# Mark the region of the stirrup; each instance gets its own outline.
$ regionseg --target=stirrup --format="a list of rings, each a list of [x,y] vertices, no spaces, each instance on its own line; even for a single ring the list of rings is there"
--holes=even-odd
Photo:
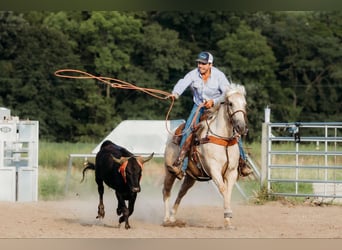
[[[245,160],[243,160],[240,156],[238,170],[240,176],[245,177],[251,174],[252,172],[253,174],[253,171],[247,164]]]

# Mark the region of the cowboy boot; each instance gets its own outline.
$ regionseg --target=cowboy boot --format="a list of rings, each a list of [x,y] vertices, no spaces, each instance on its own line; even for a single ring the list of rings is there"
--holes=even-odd
[[[190,134],[184,143],[179,154],[179,155],[173,165],[168,167],[169,171],[175,174],[178,179],[182,179],[184,175],[184,173],[181,168],[183,161],[187,154],[190,148],[192,140],[193,135],[191,134]]]
[[[251,174],[253,171],[247,164],[245,160],[240,156],[238,169],[239,175],[245,177]]]

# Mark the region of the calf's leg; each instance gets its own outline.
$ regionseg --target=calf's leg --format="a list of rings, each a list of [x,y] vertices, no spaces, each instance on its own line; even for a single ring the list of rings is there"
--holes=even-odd
[[[129,214],[130,216],[129,210],[126,205],[125,200],[121,194],[117,192],[116,191],[116,195],[118,202],[117,214],[119,215],[123,214],[122,215],[119,219],[119,227],[123,221],[124,223],[125,221],[125,228],[127,229],[131,228],[130,227],[128,220]]]
[[[96,218],[104,218],[105,214],[105,211],[103,201],[104,188],[103,181],[98,179],[96,179],[96,182],[98,186],[99,200],[98,210],[98,214]]]

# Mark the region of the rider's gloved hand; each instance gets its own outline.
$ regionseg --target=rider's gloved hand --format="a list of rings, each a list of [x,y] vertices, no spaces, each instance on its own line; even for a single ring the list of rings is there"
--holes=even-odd
[[[208,100],[204,102],[204,106],[208,109],[212,107],[213,107],[214,103],[215,102],[211,99],[209,100]]]
[[[178,99],[179,95],[177,94],[171,94],[167,96],[166,95],[166,99],[174,99],[172,100],[177,99]]]

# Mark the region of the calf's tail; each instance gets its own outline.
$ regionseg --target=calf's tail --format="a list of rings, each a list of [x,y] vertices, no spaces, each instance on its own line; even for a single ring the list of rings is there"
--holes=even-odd
[[[83,175],[82,177],[81,184],[83,181],[85,176],[85,172],[90,169],[91,170],[95,170],[95,164],[90,162],[86,162],[85,165],[86,166],[83,170],[82,175]]]

